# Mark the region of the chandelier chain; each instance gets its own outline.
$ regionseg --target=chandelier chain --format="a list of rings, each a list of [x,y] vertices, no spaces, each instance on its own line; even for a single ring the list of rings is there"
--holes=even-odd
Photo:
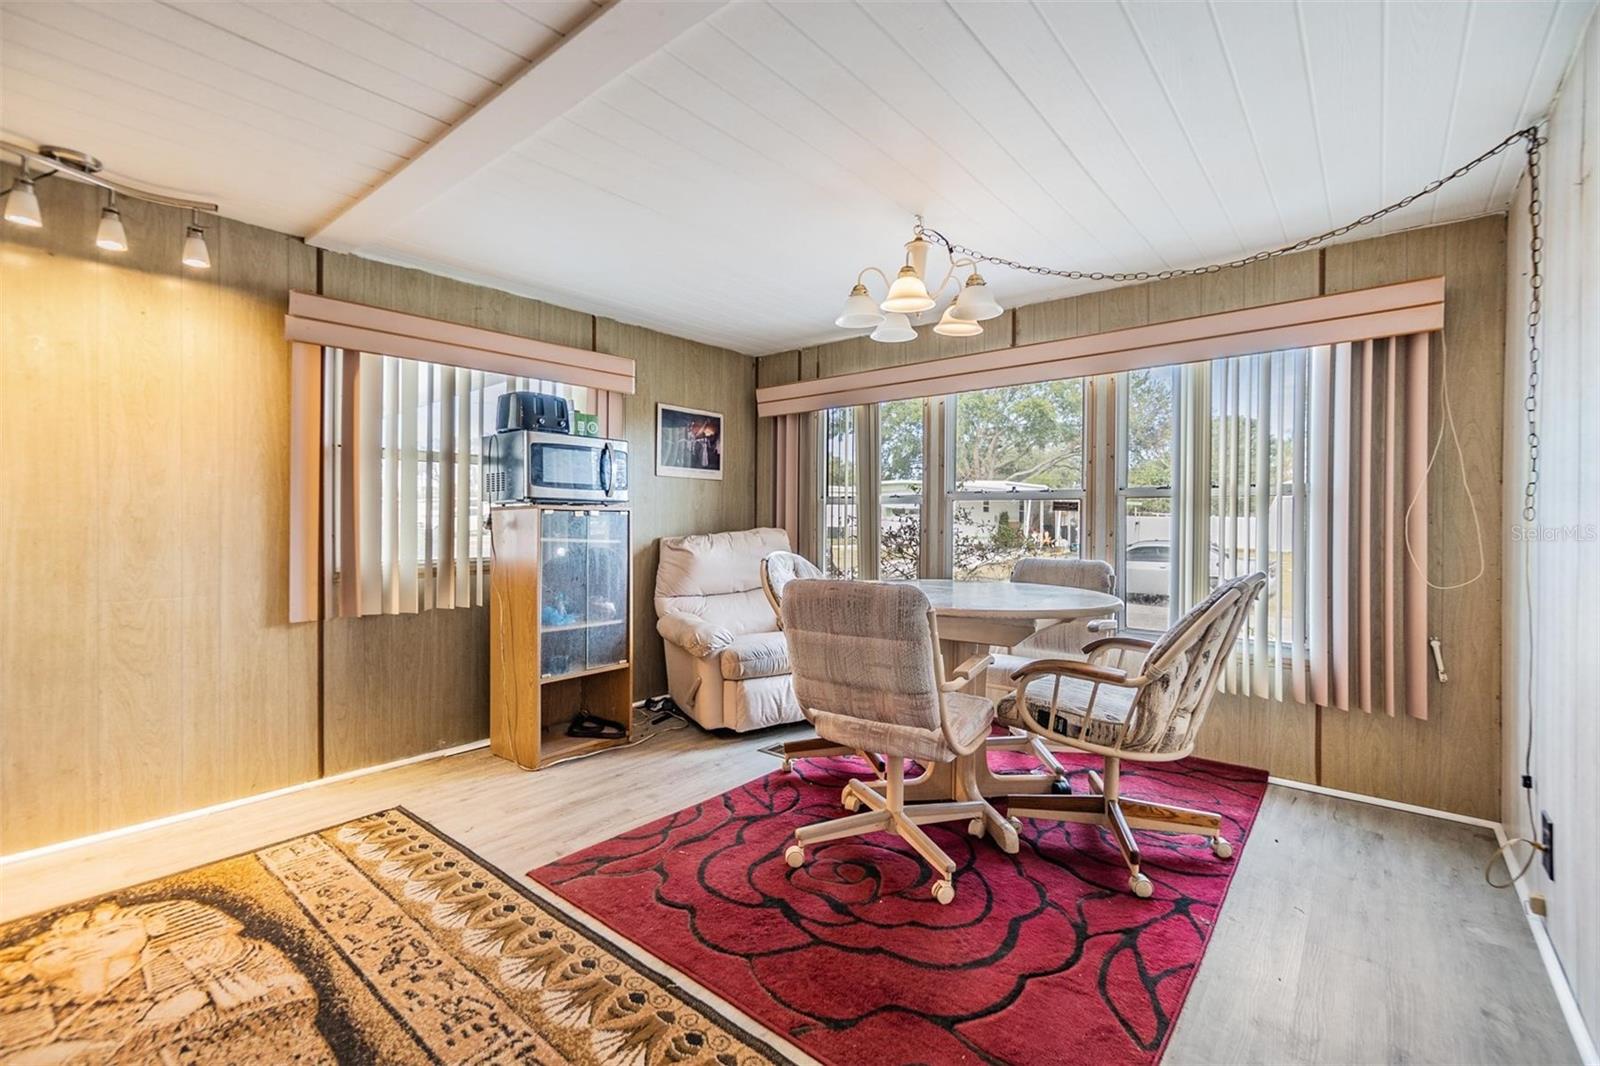
[[[1436,179],[1404,198],[1343,225],[1290,244],[1258,252],[1245,257],[1198,267],[1126,272],[1050,268],[995,256],[952,241],[942,233],[924,225],[919,215],[914,227],[916,235],[944,247],[951,256],[966,256],[979,263],[988,263],[1031,274],[1075,280],[1123,282],[1159,280],[1216,273],[1229,269],[1235,269],[1316,247],[1383,218],[1436,191],[1499,155],[1521,140],[1529,143],[1530,163],[1537,159],[1537,146],[1543,143],[1535,126],[1511,133],[1501,142],[1447,175]]]
[[[1542,316],[1543,258],[1541,164],[1541,150],[1546,142],[1535,125],[1514,132],[1475,158],[1403,198],[1345,224],[1295,242],[1231,260],[1194,267],[1132,272],[1050,268],[997,256],[955,242],[917,217],[914,228],[916,236],[945,248],[951,257],[965,256],[978,264],[991,264],[1034,275],[1072,280],[1142,282],[1212,274],[1247,266],[1316,247],[1378,221],[1466,175],[1520,142],[1525,145],[1530,186],[1528,213],[1530,228],[1530,295],[1526,319],[1529,367],[1524,406],[1528,452],[1528,473],[1524,489],[1523,519],[1531,523],[1536,518],[1539,481],[1540,441],[1538,422],[1541,349],[1539,338]]]

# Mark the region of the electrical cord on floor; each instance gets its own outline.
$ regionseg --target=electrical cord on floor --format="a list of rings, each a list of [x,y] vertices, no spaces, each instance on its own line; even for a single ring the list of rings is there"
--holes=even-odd
[[[644,703],[633,708],[633,724],[635,728],[654,726],[650,730],[623,744],[618,744],[577,755],[559,758],[550,763],[551,766],[573,762],[641,745],[663,734],[680,730],[690,723],[674,705],[669,709],[651,711]]]

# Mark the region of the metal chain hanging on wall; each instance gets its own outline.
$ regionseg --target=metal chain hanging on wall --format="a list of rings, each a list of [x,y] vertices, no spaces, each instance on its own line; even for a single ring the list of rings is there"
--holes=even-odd
[[[1528,343],[1529,372],[1524,406],[1527,430],[1528,458],[1528,474],[1525,486],[1523,520],[1530,523],[1536,519],[1539,475],[1538,393],[1541,355],[1539,336],[1542,314],[1542,265],[1543,249],[1542,226],[1542,201],[1540,179],[1541,149],[1545,141],[1534,129],[1521,131],[1528,139],[1527,148],[1530,198],[1528,208],[1530,231],[1530,247],[1529,301],[1526,318],[1526,332]]]

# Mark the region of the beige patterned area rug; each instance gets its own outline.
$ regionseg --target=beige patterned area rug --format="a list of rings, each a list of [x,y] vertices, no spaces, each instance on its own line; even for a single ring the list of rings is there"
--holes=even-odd
[[[591,928],[587,928],[406,811],[395,809],[0,927],[0,1063],[137,1063],[501,1062],[747,1064],[781,1061],[780,1054]]]

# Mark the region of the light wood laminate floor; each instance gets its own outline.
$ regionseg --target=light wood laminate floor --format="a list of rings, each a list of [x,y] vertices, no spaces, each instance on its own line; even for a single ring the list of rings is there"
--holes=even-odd
[[[1494,842],[1486,830],[1273,786],[1269,791],[1199,974],[1166,1055],[1165,1063],[1564,1063],[1578,1060],[1515,895],[1486,887],[1480,869]],[[689,726],[635,747],[533,773],[523,772],[481,750],[322,786],[132,835],[0,866],[0,921],[181,870],[394,805],[405,806],[513,875],[744,782],[774,767],[772,758],[756,750],[789,733],[771,731],[752,737],[716,737]]]

